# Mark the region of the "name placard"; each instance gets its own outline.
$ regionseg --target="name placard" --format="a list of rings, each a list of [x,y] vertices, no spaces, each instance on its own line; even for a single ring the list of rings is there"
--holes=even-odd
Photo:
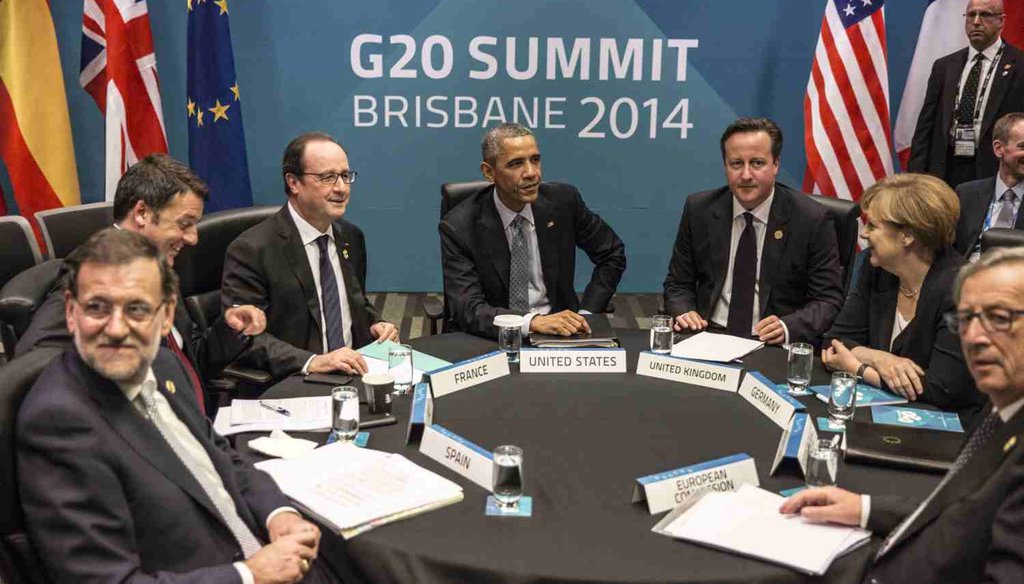
[[[420,443],[420,452],[470,480],[490,492],[492,488],[493,458],[490,452],[438,425],[427,425],[424,430]]]
[[[510,371],[506,354],[501,351],[495,351],[477,357],[437,369],[429,373],[429,380],[434,398],[438,398],[470,387],[508,375]]]
[[[775,391],[775,385],[758,372],[748,371],[740,385],[739,394],[746,400],[753,405],[782,429],[787,429],[795,411],[804,409],[803,404],[789,396]]]
[[[432,423],[433,409],[433,400],[431,393],[429,384],[425,382],[416,383],[412,398],[407,435],[407,444],[418,441],[422,438],[424,428]]]
[[[817,432],[812,419],[808,414],[796,412],[789,427],[783,432],[770,473],[772,476],[785,463],[794,463],[798,464],[802,473],[806,474],[807,460],[810,447],[818,438]]]
[[[653,353],[649,351],[645,351],[639,354],[636,374],[732,392],[736,392],[738,387],[743,367],[688,359]]]
[[[748,454],[741,453],[636,479],[633,491],[632,503],[647,501],[650,514],[656,514],[673,508],[694,497],[709,491],[735,491],[743,484],[759,485],[756,469],[754,461]]]
[[[540,349],[528,348],[520,349],[520,373],[587,373],[626,372],[626,350],[617,348]]]

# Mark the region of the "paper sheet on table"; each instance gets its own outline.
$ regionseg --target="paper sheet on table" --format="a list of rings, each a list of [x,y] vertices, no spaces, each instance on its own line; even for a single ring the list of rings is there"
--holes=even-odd
[[[218,409],[214,424],[214,430],[223,436],[249,432],[270,432],[276,429],[288,431],[329,431],[331,426],[330,419],[330,396],[303,399],[316,399],[327,400],[327,418],[322,420],[291,420],[284,416],[279,416],[278,420],[248,424],[231,425],[231,407],[222,407]]]
[[[824,574],[835,558],[870,540],[870,532],[858,528],[827,524],[813,524],[798,516],[786,516],[777,511],[785,498],[746,483],[734,492],[709,492],[690,507],[684,506],[672,512],[656,525],[654,532],[788,566],[806,573],[818,575]]]
[[[255,400],[234,399],[231,403],[231,425],[260,423],[265,422],[289,421],[297,423],[301,422],[326,421],[330,425],[331,405],[329,397],[313,397],[309,398],[294,398]],[[273,408],[283,408],[289,412],[287,415],[261,405],[261,403]]]
[[[301,457],[317,447],[317,443],[313,441],[291,437],[281,430],[275,430],[268,436],[263,436],[249,441],[248,446],[252,449],[270,456],[289,459]]]
[[[416,369],[427,372],[450,365],[451,363],[442,359],[414,350],[413,353],[413,364]],[[372,357],[380,360],[387,361],[389,350],[397,344],[389,340],[381,342],[373,342],[359,349],[357,351],[365,356],[363,357]]]
[[[462,489],[455,483],[419,466],[400,455],[361,448],[348,444],[335,443],[317,449],[299,459],[266,461],[256,464],[256,468],[267,471],[284,493],[299,505],[348,539],[377,526],[457,502],[463,498]]]
[[[672,348],[671,355],[675,357],[708,361],[723,362],[730,362],[741,358],[763,347],[764,343],[760,341],[723,334],[710,333],[705,331],[676,343]]]
[[[389,373],[389,365],[387,361],[364,355],[364,359],[368,368],[368,373]],[[420,369],[414,368],[412,384],[414,385],[418,383],[422,380],[423,373]]]

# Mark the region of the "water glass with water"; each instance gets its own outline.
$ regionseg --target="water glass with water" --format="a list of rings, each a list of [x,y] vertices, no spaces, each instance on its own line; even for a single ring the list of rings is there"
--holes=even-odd
[[[672,328],[672,317],[667,315],[655,315],[653,318],[650,333],[650,347],[651,351],[657,354],[670,354],[672,349],[672,339],[673,335]]]
[[[856,405],[857,381],[856,376],[847,372],[836,372],[832,374],[830,387],[828,409],[830,420],[836,425],[845,427],[845,422],[853,419]]]
[[[832,440],[820,439],[810,445],[808,455],[805,480],[808,487],[817,487],[832,486],[836,484],[838,464],[838,443]]]
[[[521,331],[524,321],[522,316],[510,314],[496,316],[493,322],[494,325],[498,327],[498,346],[500,350],[506,352],[509,364],[519,363],[520,357],[520,351],[522,340],[522,335]]]
[[[411,392],[413,377],[413,355],[412,348],[408,345],[394,345],[389,350],[388,355],[389,371],[394,378],[394,386],[393,395],[405,395]]]
[[[339,442],[349,442],[354,440],[359,430],[359,400],[358,391],[355,387],[347,386],[338,386],[331,389],[332,405],[332,432]]]
[[[813,346],[808,343],[793,343],[789,346],[787,368],[788,394],[796,396],[802,396],[811,394],[807,389],[811,377],[814,355]]]
[[[523,451],[520,447],[509,445],[504,445],[496,448],[493,453],[492,491],[498,507],[509,510],[517,508],[523,492],[523,477],[522,473]]]

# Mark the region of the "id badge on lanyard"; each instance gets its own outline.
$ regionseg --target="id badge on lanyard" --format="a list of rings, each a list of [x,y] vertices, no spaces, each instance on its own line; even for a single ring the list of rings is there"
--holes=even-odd
[[[973,125],[957,125],[954,130],[954,155],[958,157],[974,157],[976,149],[976,132]]]

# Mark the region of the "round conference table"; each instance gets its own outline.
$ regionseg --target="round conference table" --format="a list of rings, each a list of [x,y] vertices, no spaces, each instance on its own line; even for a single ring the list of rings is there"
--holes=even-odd
[[[762,488],[775,492],[802,485],[799,472],[787,468],[768,476],[783,431],[737,394],[635,375],[638,351],[647,350],[648,332],[643,330],[617,330],[628,357],[627,373],[536,374],[518,372],[435,400],[434,422],[489,450],[500,444],[515,444],[524,448],[524,494],[533,497],[532,518],[485,516],[485,490],[419,453],[417,444],[405,445],[410,397],[397,397],[393,408],[399,424],[370,430],[369,448],[400,453],[420,465],[462,485],[465,497],[460,503],[371,530],[335,548],[349,556],[344,561],[369,582],[431,584],[443,582],[532,583],[679,583],[860,582],[861,571],[880,540],[838,559],[823,578],[813,578],[787,568],[655,534],[650,530],[663,515],[650,515],[645,503],[630,503],[635,478],[739,453],[753,456]],[[862,493],[926,496],[941,478],[937,475],[840,462],[838,485]],[[420,338],[410,343],[415,349],[454,362],[495,350],[495,342],[460,333]],[[746,357],[743,364],[776,382],[785,381],[786,355],[779,347],[766,347]],[[298,376],[285,379],[263,395],[268,398],[326,395],[330,387],[308,383]],[[800,398],[812,416],[825,416],[825,406],[815,397]],[[828,373],[816,362],[812,384],[828,383]]]

